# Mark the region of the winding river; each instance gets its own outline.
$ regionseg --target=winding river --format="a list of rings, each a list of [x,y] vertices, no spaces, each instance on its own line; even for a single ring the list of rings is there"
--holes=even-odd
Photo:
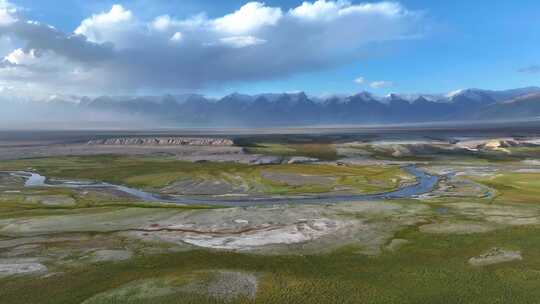
[[[371,194],[325,195],[288,196],[256,197],[213,198],[209,197],[201,198],[197,198],[185,196],[172,196],[156,194],[124,186],[101,182],[66,180],[59,180],[49,181],[46,177],[34,172],[19,171],[15,172],[7,172],[11,175],[26,178],[25,187],[58,187],[83,189],[88,188],[102,188],[111,189],[125,193],[144,201],[176,203],[190,205],[237,206],[250,206],[289,203],[321,204],[351,201],[367,201],[393,199],[413,198],[419,195],[431,192],[439,180],[438,176],[429,174],[419,169],[414,165],[410,165],[403,168],[408,172],[416,177],[417,182],[412,185],[408,185],[393,191]]]

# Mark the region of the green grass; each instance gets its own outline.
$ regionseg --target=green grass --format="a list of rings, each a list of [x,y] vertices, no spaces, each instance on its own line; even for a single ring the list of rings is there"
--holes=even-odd
[[[410,181],[414,180],[411,176],[406,173],[398,166],[339,166],[329,165],[307,164],[296,165],[276,166],[268,166],[264,169],[271,172],[286,173],[293,173],[318,176],[336,177],[336,182],[333,184],[329,184],[325,192],[337,186],[348,186],[355,189],[359,192],[380,192],[398,188],[401,183],[405,181]]]
[[[258,143],[244,148],[248,153],[269,155],[286,157],[301,156],[314,158],[322,160],[327,160],[329,161],[339,159],[334,144],[324,143]]]
[[[14,212],[34,211],[39,210],[46,212],[49,210],[80,210],[84,209],[113,207],[117,208],[126,207],[151,208],[185,209],[189,210],[196,209],[212,209],[221,208],[217,206],[192,205],[186,206],[180,204],[168,203],[147,202],[124,198],[111,196],[101,197],[97,196],[92,193],[87,193],[83,195],[79,192],[72,189],[52,187],[44,188],[15,188],[20,192],[14,193],[4,193],[0,192],[0,218],[10,217]],[[47,198],[53,196],[58,196],[74,199],[74,204],[66,205],[48,205],[40,203],[41,199]]]
[[[510,151],[511,154],[517,157],[525,159],[526,158],[540,158],[540,147],[508,147],[510,148],[506,148],[506,150]]]
[[[60,274],[44,278],[23,276],[0,279],[0,303],[20,304],[46,303],[79,303],[100,293],[107,292],[138,280],[169,278],[180,284],[193,280],[197,273],[218,270],[233,270],[254,273],[259,276],[259,289],[256,300],[240,299],[227,303],[381,303],[432,303],[436,304],[481,303],[537,303],[540,296],[540,226],[523,226],[481,234],[461,235],[433,235],[420,233],[416,226],[400,231],[396,236],[411,241],[396,252],[383,252],[381,256],[371,257],[358,254],[359,248],[350,245],[330,253],[315,255],[261,255],[205,250],[197,250],[155,255],[140,255],[126,262],[89,265],[72,268],[50,268]],[[357,191],[372,191],[394,187],[409,177],[397,166],[331,166],[307,164],[301,165],[251,166],[228,163],[187,163],[164,158],[96,156],[34,159],[0,163],[0,170],[24,169],[31,167],[46,175],[68,178],[102,180],[141,187],[158,188],[180,178],[188,177],[207,178],[229,178],[232,174],[266,186],[275,193],[294,193],[298,191],[321,191],[325,188],[301,187],[296,188],[262,179],[260,174],[263,170],[277,172],[336,177],[339,184],[357,187]],[[21,189],[23,193],[15,194],[0,203],[0,219],[36,217],[48,215],[91,214],[133,205],[148,208],[185,208],[132,202],[101,202],[99,208],[90,200],[84,201],[69,189]],[[476,180],[498,190],[497,203],[538,203],[540,196],[540,174],[528,173],[502,173],[493,178]],[[477,268],[468,265],[467,260],[493,247],[500,247],[522,251],[524,260]],[[178,292],[174,294],[147,299],[103,299],[97,304],[140,303],[225,303],[205,296]],[[77,198],[77,206],[57,208],[20,203],[26,195],[67,195]],[[463,198],[441,198],[431,203],[435,209],[439,203],[458,202]],[[478,198],[469,198],[468,202],[484,200]],[[457,217],[452,214],[443,215]]]
[[[477,181],[482,183],[497,190],[498,195],[495,199],[496,202],[507,203],[540,203],[540,174],[536,173],[501,173],[492,178],[482,179],[478,179]]]
[[[205,250],[197,250],[155,255],[140,255],[126,262],[80,266],[75,268],[50,268],[60,274],[44,278],[23,276],[0,279],[0,303],[20,304],[46,303],[79,303],[98,294],[120,288],[131,282],[148,279],[171,278],[177,284],[188,282],[202,271],[227,270],[243,271],[257,274],[259,278],[259,289],[256,300],[240,299],[227,303],[406,303],[457,303],[537,303],[540,296],[540,227],[526,226],[505,229],[483,234],[459,235],[433,235],[420,233],[414,226],[400,232],[395,236],[411,241],[396,252],[385,252],[376,258],[358,254],[359,248],[350,245],[330,253],[315,255],[261,255]],[[288,193],[315,189],[294,188],[261,180],[260,170],[337,177],[337,183],[357,187],[359,191],[371,191],[391,187],[407,178],[399,167],[299,165],[269,166],[250,166],[226,163],[188,163],[160,158],[98,156],[82,157],[48,158],[0,163],[0,170],[34,168],[46,175],[70,178],[84,178],[151,187],[159,187],[185,176],[209,177],[237,175],[271,187],[272,191]],[[98,207],[77,197],[70,189],[22,189],[23,193],[0,203],[0,219],[36,217],[47,215],[89,214],[118,209],[125,204],[148,208],[172,207],[126,202],[104,202]],[[524,173],[505,173],[492,178],[478,181],[495,188],[499,192],[498,203],[517,202],[534,204],[540,197],[540,174]],[[477,268],[468,265],[467,260],[493,247],[500,247],[522,251],[524,260]],[[204,296],[178,292],[174,294],[147,299],[105,299],[95,302],[104,304],[119,303],[224,303]],[[68,195],[77,198],[77,207],[51,208],[29,204],[20,204],[26,195]],[[463,199],[444,198],[440,202],[459,201]],[[472,197],[468,202],[481,199]]]
[[[78,303],[96,294],[114,289],[136,280],[166,277],[186,278],[199,271],[224,269],[244,271],[259,274],[260,280],[256,303],[535,303],[540,295],[540,240],[537,236],[540,229],[523,227],[476,235],[448,235],[444,237],[422,234],[412,228],[399,233],[399,237],[408,239],[412,242],[393,254],[388,252],[378,257],[369,257],[357,254],[355,247],[348,247],[329,254],[319,255],[292,255],[268,256],[199,250],[179,253],[142,257],[124,263],[108,264],[69,270],[64,274],[41,279],[11,278],[0,281],[0,299],[2,303]],[[469,266],[467,260],[495,246],[520,249],[525,260],[479,268]],[[156,298],[151,301],[113,302],[118,303],[221,303],[216,300],[194,295],[175,294]],[[252,303],[244,298],[230,303]]]
[[[385,191],[397,188],[403,181],[412,179],[397,166],[342,166],[305,164],[252,166],[243,164],[214,162],[195,163],[175,160],[168,158],[144,157],[134,157],[103,155],[101,156],[40,158],[5,162],[0,162],[0,170],[23,170],[31,167],[47,177],[96,180],[131,186],[152,191],[157,191],[177,181],[188,179],[199,181],[223,181],[235,186],[245,185],[250,189],[261,189],[268,194],[284,194],[319,193],[331,191],[337,186],[347,186],[356,191],[364,193]],[[336,177],[336,182],[325,185],[316,184],[292,185],[282,182],[263,178],[262,172],[285,172],[289,173]]]

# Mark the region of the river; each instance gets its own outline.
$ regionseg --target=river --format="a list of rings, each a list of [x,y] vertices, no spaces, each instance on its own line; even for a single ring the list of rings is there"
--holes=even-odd
[[[429,174],[419,169],[414,165],[410,165],[403,168],[409,173],[416,177],[416,183],[412,185],[408,185],[393,191],[371,194],[326,195],[321,195],[256,197],[215,198],[209,197],[201,198],[197,198],[185,196],[168,196],[144,191],[124,186],[101,182],[66,180],[55,180],[52,182],[48,182],[48,178],[37,173],[24,171],[8,172],[13,175],[25,178],[25,187],[53,187],[76,188],[81,189],[88,188],[102,188],[113,189],[130,195],[144,201],[155,202],[159,202],[176,203],[188,205],[201,205],[224,206],[234,207],[235,206],[253,206],[285,203],[290,204],[300,203],[309,204],[317,204],[334,203],[352,201],[367,201],[396,199],[413,198],[419,195],[431,192],[439,180],[438,176]]]

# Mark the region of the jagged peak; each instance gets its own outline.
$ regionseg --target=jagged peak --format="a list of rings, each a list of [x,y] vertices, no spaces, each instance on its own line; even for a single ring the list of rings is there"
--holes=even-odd
[[[358,93],[351,96],[350,95],[351,100],[352,98],[356,99],[369,100],[376,100],[376,99],[373,94],[367,91],[362,91]]]

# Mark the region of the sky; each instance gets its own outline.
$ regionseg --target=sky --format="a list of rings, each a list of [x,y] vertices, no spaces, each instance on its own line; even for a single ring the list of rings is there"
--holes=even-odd
[[[0,0],[0,91],[26,94],[49,93],[97,95],[186,93],[196,92],[212,96],[221,96],[234,92],[253,94],[267,92],[287,92],[304,91],[312,95],[349,94],[366,90],[382,96],[391,92],[410,93],[443,93],[465,88],[504,89],[540,85],[540,4],[537,0],[463,1],[404,0],[395,2],[377,1],[313,0],[309,1],[269,0],[263,2],[199,0],[142,0],[124,1],[92,0]]]

